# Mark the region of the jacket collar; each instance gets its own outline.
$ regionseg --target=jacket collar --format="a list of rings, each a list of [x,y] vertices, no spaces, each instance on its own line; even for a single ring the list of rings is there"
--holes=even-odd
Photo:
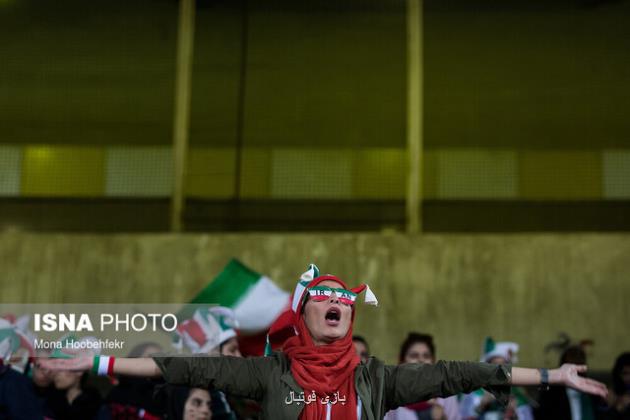
[[[370,387],[367,386],[365,375],[367,374],[367,367],[362,363],[357,366],[355,370],[355,388],[357,392],[357,395],[363,405],[361,420],[376,420],[373,416],[372,409],[366,409],[365,405],[371,406],[372,401],[372,397],[370,393]]]
[[[364,407],[362,410],[362,420],[376,420],[373,416],[371,410],[365,409],[365,405],[371,405],[371,401],[372,401],[369,388],[364,377],[367,371],[365,365],[359,364],[355,370],[355,388],[360,399]],[[287,369],[280,377],[281,381],[285,383],[290,389],[296,393],[300,393],[305,392],[297,383],[291,374],[290,369]],[[291,409],[295,411],[297,419],[303,408],[303,406],[292,405],[290,405]]]
[[[280,377],[281,381],[293,392],[297,394],[304,392],[303,390],[297,383],[292,376],[290,369],[284,372]],[[290,404],[286,406],[288,411],[289,409],[293,414],[293,418],[298,419],[301,413],[304,408],[304,405]],[[285,397],[288,396],[288,389]]]

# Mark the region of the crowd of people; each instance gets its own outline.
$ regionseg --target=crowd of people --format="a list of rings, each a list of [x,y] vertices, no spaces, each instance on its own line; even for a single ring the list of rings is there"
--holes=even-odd
[[[437,398],[392,410],[386,414],[385,420],[500,420],[509,419],[528,420],[532,419],[555,420],[609,420],[630,419],[630,352],[624,352],[618,356],[610,374],[611,391],[606,399],[592,396],[567,387],[555,386],[530,392],[521,387],[512,387],[508,405],[499,404],[492,394],[482,389],[466,394],[455,395],[445,398]],[[431,335],[411,332],[400,346],[399,363],[433,363],[437,361],[435,344]],[[517,343],[505,342],[496,343],[490,338],[486,338],[485,349],[480,361],[495,364],[516,364],[517,360],[518,347]],[[587,363],[587,356],[584,346],[580,343],[566,343],[559,357],[559,366],[568,363],[583,365]],[[360,336],[353,337],[357,353],[364,359],[369,357],[369,348],[366,340]]]
[[[103,420],[166,419],[202,420],[206,419],[370,419],[401,420],[422,419],[458,420],[531,419],[587,420],[592,419],[630,419],[630,353],[622,353],[613,365],[610,392],[601,391],[597,382],[584,378],[586,353],[580,345],[567,345],[560,356],[560,368],[551,371],[517,368],[518,344],[486,339],[480,363],[438,361],[435,344],[431,335],[411,332],[400,346],[398,366],[387,366],[370,355],[369,344],[363,337],[352,335],[353,307],[359,293],[366,292],[366,303],[375,303],[376,298],[366,285],[351,289],[335,276],[320,276],[316,266],[310,266],[297,284],[290,310],[277,321],[269,332],[267,356],[243,358],[239,350],[235,322],[228,310],[208,311],[203,314],[208,322],[216,326],[197,336],[183,334],[182,344],[192,351],[205,353],[208,357],[172,357],[163,355],[164,349],[154,343],[139,344],[126,359],[110,360],[104,376],[99,377],[90,372],[95,355],[68,354],[61,351],[51,354],[40,353],[19,368],[11,365],[11,351],[5,351],[0,365],[0,419],[96,419]],[[11,340],[10,323],[0,330],[0,348],[17,346]],[[532,397],[521,385],[550,385],[549,389],[542,389]]]
[[[53,372],[30,364],[24,372],[3,363],[0,378],[0,419],[96,419],[101,420],[164,419],[205,420],[214,419],[257,419],[260,408],[255,401],[242,400],[215,390],[180,386],[168,386],[161,380],[119,376],[100,383],[88,373],[65,371]],[[492,394],[480,389],[472,393],[432,399],[391,410],[385,415],[384,420],[423,420],[564,419],[568,420],[611,419],[630,419],[630,351],[618,356],[611,373],[612,391],[608,400],[599,399],[564,387],[553,387],[538,394],[536,400],[521,388],[513,386],[509,404],[502,408]],[[437,360],[435,344],[431,335],[411,332],[400,345],[399,363],[427,363],[434,364]],[[498,350],[484,355],[483,361],[500,364],[513,362],[516,353],[508,347],[513,343],[497,343]],[[571,362],[582,364],[586,363],[586,353],[578,344],[564,349],[559,363]],[[237,339],[230,338],[208,354],[240,356]],[[144,357],[164,352],[156,343],[145,343],[138,346],[130,353],[129,357]],[[368,341],[355,334],[353,341],[357,354],[365,364],[370,356]]]

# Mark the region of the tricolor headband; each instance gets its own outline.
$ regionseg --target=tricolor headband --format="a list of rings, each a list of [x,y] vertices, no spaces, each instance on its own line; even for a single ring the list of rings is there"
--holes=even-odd
[[[345,289],[337,288],[333,288],[326,286],[315,286],[311,287],[307,287],[308,295],[314,301],[324,301],[329,300],[334,293],[338,299],[342,304],[349,305],[353,305],[356,299],[357,294],[351,291]],[[305,298],[307,296],[305,293]]]
[[[375,306],[378,305],[378,300],[367,284],[362,284],[354,288],[349,289],[343,281],[337,277],[332,275],[320,275],[318,267],[314,264],[310,264],[306,272],[302,274],[296,286],[293,296],[291,309],[296,314],[300,313],[301,307],[307,294],[308,289],[323,290],[322,288],[318,289],[318,284],[326,280],[337,282],[343,286],[342,290],[350,292],[343,296],[337,296],[341,298],[351,299],[353,304],[356,299],[357,295],[365,291],[364,303]]]

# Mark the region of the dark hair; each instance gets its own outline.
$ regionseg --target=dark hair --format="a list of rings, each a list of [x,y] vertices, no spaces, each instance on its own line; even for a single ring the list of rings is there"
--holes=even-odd
[[[625,352],[618,356],[616,360],[612,371],[613,381],[613,389],[616,395],[621,395],[626,393],[629,391],[626,385],[621,377],[621,372],[625,366],[630,366],[630,352]]]
[[[357,341],[363,344],[366,348],[369,354],[369,346],[365,338],[359,335],[353,335],[352,339],[353,341]]]
[[[183,414],[186,402],[193,388],[177,385],[167,385],[159,390],[165,393],[167,407],[166,410],[167,418],[175,420],[180,420],[183,418]]]
[[[89,376],[90,376],[88,372],[83,372],[79,380],[79,386],[82,391],[85,391],[86,388],[88,388],[88,384],[90,379]],[[64,390],[64,392],[67,392],[67,390]]]
[[[407,353],[412,345],[419,343],[425,344],[429,349],[433,357],[435,357],[435,347],[432,335],[413,332],[410,332],[405,340],[402,344],[400,349],[399,358],[399,362],[403,362]]]
[[[565,349],[562,354],[560,360],[560,365],[567,363],[577,364],[581,365],[582,364],[586,364],[586,353],[582,347],[578,345],[572,345]]]

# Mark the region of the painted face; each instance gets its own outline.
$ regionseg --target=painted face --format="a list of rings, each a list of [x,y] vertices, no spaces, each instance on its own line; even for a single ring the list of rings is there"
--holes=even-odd
[[[431,352],[430,348],[425,344],[427,343],[417,342],[410,346],[405,355],[404,360],[405,363],[426,363],[431,364],[435,363],[434,355]]]
[[[308,289],[308,293],[311,300],[318,302],[329,300],[333,293],[335,293],[341,304],[353,306],[356,299],[357,294],[351,291],[345,289],[339,288],[334,288],[327,286],[319,284],[319,285],[312,287]]]
[[[221,355],[233,356],[238,357],[242,357],[236,337],[232,337],[221,345]]]
[[[348,302],[342,303],[343,296],[338,296],[336,291],[325,298],[312,299],[310,295],[304,305],[304,321],[315,344],[316,345],[322,345],[331,343],[336,340],[343,338],[347,333],[350,327],[352,315],[352,305]],[[325,280],[318,284],[317,286],[340,289],[344,286],[332,280]]]
[[[212,416],[211,405],[211,398],[209,392],[206,390],[198,388],[192,388],[184,407],[183,420],[211,420]]]

